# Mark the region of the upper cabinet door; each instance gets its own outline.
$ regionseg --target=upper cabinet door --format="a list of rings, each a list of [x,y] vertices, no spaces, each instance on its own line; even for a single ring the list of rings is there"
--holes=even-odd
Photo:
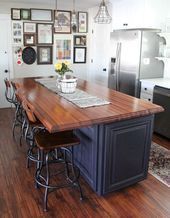
[[[144,7],[145,5],[143,0],[137,0],[139,1],[133,0],[123,0],[119,1],[114,1],[113,6],[113,20],[112,25],[113,23],[113,29],[120,29],[135,28],[141,26],[143,21],[143,17]]]
[[[165,25],[166,19],[166,18],[170,16],[168,14],[168,10],[170,10],[170,3],[168,3],[168,0],[125,0],[117,1],[113,0],[112,10],[112,14],[113,20],[112,24],[113,24],[112,28],[115,29],[119,29],[140,28],[156,28],[163,29]]]

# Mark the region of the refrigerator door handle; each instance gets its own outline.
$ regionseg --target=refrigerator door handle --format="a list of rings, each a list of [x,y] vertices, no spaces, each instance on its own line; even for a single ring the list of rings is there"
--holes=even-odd
[[[119,43],[121,42],[117,43],[116,56],[116,61],[117,59],[115,68],[116,72],[116,90],[120,91],[119,90],[119,83],[120,69],[120,64],[121,50],[121,43]]]

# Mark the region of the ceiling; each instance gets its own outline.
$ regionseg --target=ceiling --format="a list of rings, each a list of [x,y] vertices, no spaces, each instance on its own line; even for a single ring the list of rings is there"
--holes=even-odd
[[[75,4],[77,9],[87,9],[92,7],[97,6],[100,4],[101,0],[75,0]],[[47,0],[49,1],[45,0],[5,0],[5,2],[20,3],[31,4],[38,3],[43,4],[47,4],[48,1],[48,5],[49,4],[55,5],[56,0]],[[57,4],[59,9],[68,8],[72,8],[73,6],[73,0],[57,0]],[[1,1],[3,0],[0,0]]]

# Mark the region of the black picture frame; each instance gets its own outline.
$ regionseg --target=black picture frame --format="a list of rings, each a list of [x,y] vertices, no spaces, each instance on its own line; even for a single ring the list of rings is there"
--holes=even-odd
[[[78,14],[78,32],[81,33],[87,33],[88,31],[88,13],[86,12],[79,11]]]
[[[53,47],[51,46],[37,46],[37,63],[38,65],[53,64]]]
[[[26,33],[34,34],[32,33],[36,34],[37,30],[36,32],[36,23],[30,22],[24,22],[23,25],[23,30],[24,34],[28,34]]]
[[[35,46],[36,44],[36,34],[32,33],[27,33],[29,34],[24,34],[24,46]]]
[[[36,32],[37,30],[37,45],[52,45],[53,43],[53,24],[47,23],[37,23]]]
[[[21,20],[21,10],[18,8],[11,8],[11,19],[14,20]]]
[[[30,20],[31,18],[31,13],[30,9],[28,9],[22,8],[21,11],[21,19],[24,20]]]
[[[74,35],[74,44],[75,48],[77,46],[86,46],[87,42],[87,38],[86,35]]]
[[[74,63],[86,63],[86,49],[87,51],[86,47],[74,47],[73,62]]]
[[[55,21],[56,17],[57,17],[59,25],[59,28],[55,28],[54,26],[54,33],[69,34],[71,34],[71,11],[63,10],[58,10],[56,11],[55,9],[54,14],[54,23],[55,25]]]
[[[42,9],[32,8],[30,9],[31,13],[31,18],[29,18],[33,21],[45,21],[52,22],[53,20],[53,11],[50,9]]]

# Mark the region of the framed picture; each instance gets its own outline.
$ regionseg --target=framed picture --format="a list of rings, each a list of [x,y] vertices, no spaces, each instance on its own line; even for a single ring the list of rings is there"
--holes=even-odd
[[[23,26],[24,24],[24,33],[36,33],[36,23],[26,22],[24,22]]]
[[[74,35],[74,46],[86,46],[86,35]]]
[[[38,46],[37,49],[37,64],[51,64],[53,63],[52,59],[53,61],[52,54],[52,46]]]
[[[42,23],[38,23],[37,26],[37,44],[41,45],[42,44],[53,44],[53,26],[52,24]]]
[[[11,11],[11,19],[14,20],[21,20],[21,10],[16,8],[12,8]]]
[[[12,24],[12,44],[15,45],[22,45],[23,43],[23,25],[22,21],[13,21]]]
[[[88,13],[86,12],[78,12],[78,32],[83,33],[87,33],[87,28],[88,24],[87,26],[88,20]]]
[[[30,20],[31,18],[31,16],[30,9],[21,9],[21,19],[24,20]]]
[[[24,34],[24,46],[31,46],[36,45],[36,34],[32,33],[33,34]]]
[[[71,40],[67,39],[56,39],[55,43],[56,45],[56,60],[71,60]]]
[[[48,9],[31,9],[31,20],[34,21],[53,21],[53,19],[52,10]]]
[[[76,63],[86,63],[86,47],[74,47],[74,57],[73,62]]]
[[[68,11],[58,10],[53,13],[55,13],[54,16],[54,33],[71,33],[71,11]],[[58,23],[58,27],[55,27],[55,21],[57,17]]]

